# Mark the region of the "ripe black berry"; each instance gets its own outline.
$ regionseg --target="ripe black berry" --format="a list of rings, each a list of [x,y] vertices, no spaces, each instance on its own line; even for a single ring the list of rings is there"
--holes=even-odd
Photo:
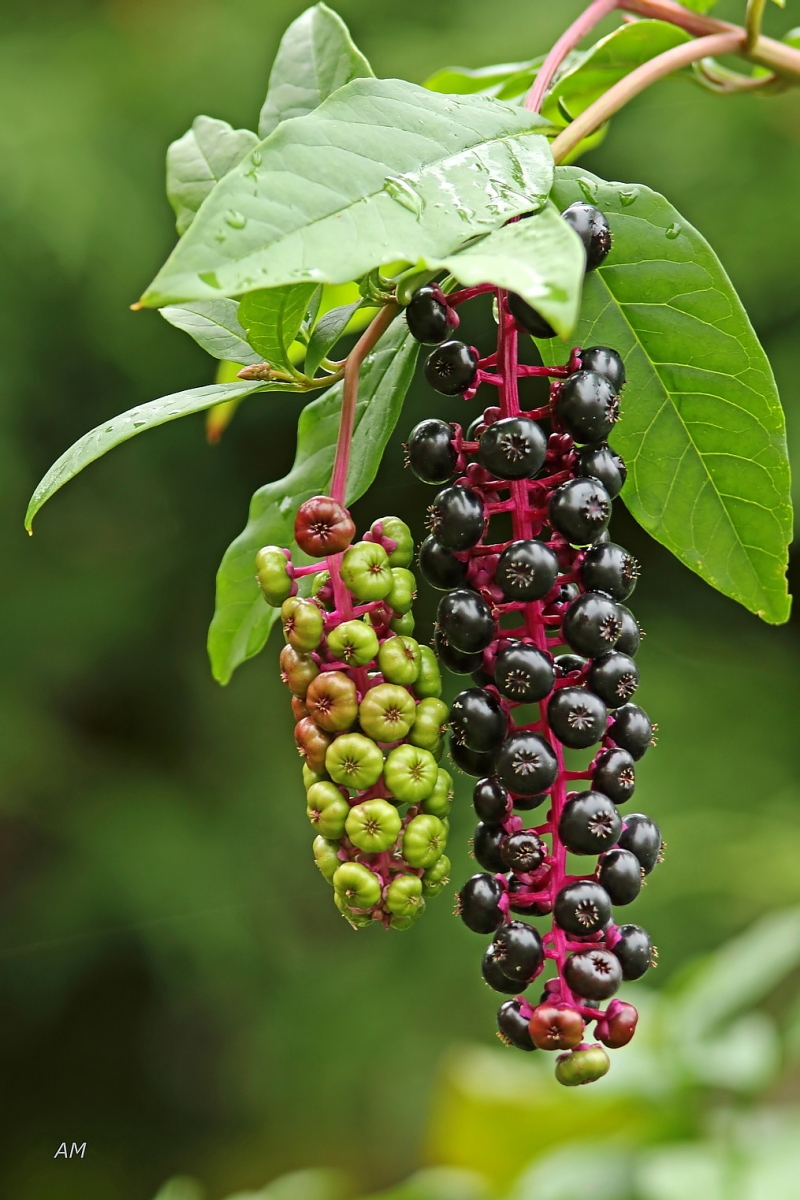
[[[537,870],[541,866],[547,852],[547,848],[537,834],[529,830],[522,830],[516,833],[508,835],[500,846],[500,854],[504,864],[504,870],[510,870],[520,874],[526,874]]]
[[[581,579],[586,590],[602,592],[619,602],[625,601],[634,590],[639,574],[639,562],[622,547],[610,542],[591,547],[586,553],[580,568]]]
[[[449,590],[462,584],[467,576],[467,563],[460,560],[437,542],[431,534],[421,545],[418,552],[418,560],[421,573],[428,584],[438,590]]]
[[[609,730],[609,735],[615,744],[628,751],[634,760],[639,760],[653,742],[653,727],[645,711],[635,704],[626,704],[616,710],[613,722]]]
[[[512,811],[512,804],[508,791],[495,776],[488,776],[478,780],[473,791],[473,806],[478,817],[485,825],[499,825]]]
[[[434,345],[443,342],[449,335],[452,330],[449,311],[440,288],[434,285],[425,285],[414,292],[406,309],[406,319],[410,333],[418,341],[424,344]]]
[[[608,894],[612,904],[622,906],[630,903],[638,896],[642,883],[642,870],[638,858],[630,851],[623,849],[611,849],[602,859],[598,876],[599,882]]]
[[[540,794],[549,790],[556,777],[558,766],[556,757],[550,745],[539,735],[529,731],[520,731],[512,734],[504,742],[497,753],[495,765],[496,774],[512,793],[526,795]]]
[[[534,539],[522,539],[513,542],[503,551],[497,563],[496,582],[507,599],[514,601],[534,601],[540,599],[553,589],[558,572],[558,563],[555,554],[543,543]]]
[[[520,990],[520,984],[505,974],[502,968],[500,959],[493,943],[484,952],[481,965],[481,973],[485,982],[494,990],[507,995],[517,995]]]
[[[523,811],[531,811],[540,806],[547,798],[547,792],[540,794],[528,795],[522,796],[516,795],[513,799],[514,808]]]
[[[479,873],[472,876],[464,885],[458,895],[458,912],[465,924],[474,932],[484,934],[493,933],[503,922],[503,913],[499,903],[505,891],[500,883],[493,875]]]
[[[447,482],[454,473],[458,457],[453,441],[455,430],[449,423],[438,419],[431,418],[418,423],[410,433],[407,445],[408,464],[415,476],[423,482],[431,484],[441,484]]]
[[[468,654],[457,650],[446,641],[438,628],[434,630],[434,648],[437,657],[446,668],[455,674],[468,675],[480,667],[483,659],[482,652]]]
[[[618,605],[606,596],[593,592],[586,592],[573,601],[565,614],[562,625],[562,632],[570,647],[581,655],[596,657],[613,648],[617,642],[622,631],[622,618]]]
[[[495,936],[493,944],[497,960],[505,974],[523,986],[529,983],[540,970],[544,960],[544,953],[541,937],[535,928],[521,921],[511,921],[501,927]]]
[[[429,526],[438,543],[446,549],[452,551],[463,551],[475,545],[483,535],[485,522],[483,503],[479,495],[472,489],[463,485],[452,485],[438,493],[429,509]]]
[[[622,970],[622,978],[626,981],[633,981],[642,977],[652,965],[652,944],[649,936],[643,928],[633,924],[626,924],[618,927],[619,941],[613,946],[613,952],[620,962]]]
[[[574,748],[585,748],[599,741],[605,732],[607,717],[606,706],[599,697],[581,687],[563,687],[555,692],[548,703],[548,720],[553,733],[564,745]]]
[[[503,840],[507,836],[502,826],[493,825],[488,827],[481,822],[476,827],[473,838],[473,853],[478,864],[486,870],[496,873],[504,873],[508,870],[500,853],[500,846]]]
[[[577,951],[566,960],[563,974],[568,987],[580,996],[595,1000],[603,1000],[612,996],[618,989],[622,981],[622,972],[620,962],[610,951],[599,948]]]
[[[594,789],[606,795],[617,805],[627,802],[633,795],[635,788],[635,763],[628,751],[618,748],[604,750],[596,760],[593,768],[592,783]]]
[[[586,478],[577,478],[563,484],[553,492],[549,504],[548,519],[553,528],[560,533],[573,545],[580,546],[591,544],[606,528],[611,514],[611,500],[602,484],[595,480]]]
[[[581,881],[565,885],[557,895],[554,907],[554,913],[557,923],[565,932],[578,936],[586,936],[601,930],[611,920],[611,902],[607,893],[601,885],[593,881]]]
[[[501,419],[489,425],[480,436],[477,458],[483,468],[500,479],[518,479],[533,478],[540,470],[544,462],[547,449],[547,440],[539,424],[524,415]]]
[[[619,495],[625,482],[627,471],[624,460],[611,449],[606,443],[597,446],[587,445],[580,448],[577,454],[577,473],[582,476],[596,479],[602,483],[611,499]]]
[[[519,641],[510,641],[498,654],[495,661],[495,679],[498,690],[509,699],[524,703],[534,703],[543,699],[551,692],[554,682],[554,667],[550,656],[536,647]]]
[[[490,775],[494,772],[495,758],[494,752],[476,752],[461,745],[451,738],[450,743],[450,755],[455,765],[467,774],[478,778]]]
[[[566,605],[576,598],[581,593],[578,585],[572,582],[560,584],[557,594],[552,602],[553,604]]]
[[[570,852],[581,855],[593,855],[601,853],[613,847],[617,841],[622,827],[622,820],[615,806],[608,797],[598,791],[586,791],[571,798],[564,806],[559,824],[559,836]]]
[[[557,678],[563,678],[572,672],[581,671],[586,665],[588,660],[579,655],[571,654],[563,654],[555,657],[554,662]]]
[[[457,650],[467,654],[472,654],[484,650],[492,641],[495,634],[495,624],[490,605],[480,594],[468,588],[459,588],[448,593],[440,600],[437,613],[437,623],[446,641]]]
[[[549,339],[556,336],[556,332],[553,328],[540,314],[518,295],[514,293],[508,293],[508,309],[524,330],[536,338],[543,339]]]
[[[655,821],[643,814],[636,813],[625,817],[625,828],[618,840],[619,846],[633,853],[645,874],[649,874],[658,863],[662,845],[661,830]]]
[[[602,263],[610,251],[612,241],[610,227],[604,214],[595,207],[585,202],[575,202],[562,212],[562,217],[575,231],[583,242],[586,253],[586,270],[591,271]]]
[[[630,700],[636,689],[639,679],[638,667],[632,658],[616,649],[594,659],[587,676],[588,685],[604,702],[608,708],[615,709]]]
[[[579,443],[595,443],[607,437],[619,418],[619,397],[606,376],[592,370],[582,370],[576,372],[566,379],[561,388],[556,401],[555,411],[565,430]]]
[[[436,390],[445,395],[456,395],[468,389],[473,383],[478,367],[478,357],[475,351],[459,340],[450,340],[442,343],[428,357],[424,366],[424,372],[427,382]]]
[[[632,657],[636,654],[640,644],[642,632],[635,618],[629,609],[620,604],[618,608],[622,623],[622,629],[615,648]]]
[[[582,369],[597,372],[605,376],[609,381],[616,392],[620,392],[626,381],[626,374],[623,360],[615,350],[600,346],[595,346],[582,349],[577,353]]]
[[[529,1019],[521,1014],[521,1001],[515,999],[504,1002],[498,1011],[497,1018],[498,1029],[502,1040],[523,1051],[532,1051],[536,1049],[529,1032]]]
[[[482,752],[494,750],[504,738],[508,724],[506,715],[495,695],[482,688],[474,687],[461,692],[452,703],[450,714],[450,721],[454,739],[471,750]]]

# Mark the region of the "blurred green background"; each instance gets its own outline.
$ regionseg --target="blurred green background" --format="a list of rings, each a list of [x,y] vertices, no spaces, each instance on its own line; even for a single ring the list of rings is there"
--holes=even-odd
[[[451,893],[439,898],[411,934],[355,933],[340,919],[313,864],[288,704],[277,677],[275,640],[222,691],[209,678],[204,650],[217,562],[244,522],[250,494],[292,462],[298,402],[261,397],[244,405],[218,447],[206,445],[202,418],[188,418],[128,444],[81,476],[41,516],[32,542],[21,530],[26,498],[49,463],[85,429],[139,402],[212,379],[214,366],[191,341],[153,314],[128,310],[175,240],[172,216],[163,193],[164,150],[201,112],[253,127],[280,34],[303,4],[284,0],[41,0],[0,12],[0,295],[2,551],[0,718],[0,1194],[19,1200],[149,1200],[167,1176],[181,1171],[204,1179],[212,1199],[302,1166],[343,1166],[363,1188],[385,1187],[426,1160],[474,1166],[475,1129],[459,1140],[448,1124],[456,1046],[492,1088],[494,1056],[481,1073],[474,1046],[492,1047],[496,997],[478,979],[481,945],[451,914]],[[636,909],[661,948],[657,984],[772,909],[800,902],[800,744],[797,733],[800,663],[797,623],[769,629],[699,583],[620,513],[614,532],[644,563],[634,606],[648,633],[641,653],[643,702],[660,725],[660,744],[642,766],[638,798],[664,827],[669,856]],[[585,161],[593,171],[659,188],[711,240],[739,289],[776,368],[793,443],[800,448],[798,400],[800,97],[719,99],[683,79],[660,84],[616,120],[604,145]],[[507,0],[501,9],[475,0],[435,6],[421,0],[341,0],[337,6],[378,74],[422,80],[437,67],[513,60],[545,50],[580,7],[574,0]],[[394,511],[420,529],[428,494],[403,476],[400,442],[421,415],[461,411],[417,385],[372,493],[358,505],[359,526]],[[470,791],[462,779],[452,838],[454,883],[469,874]],[[537,1124],[521,1124],[518,1167],[535,1151]],[[62,1141],[88,1142],[83,1160],[53,1160]],[[777,28],[799,23],[793,0],[768,16]],[[800,1076],[788,1066],[777,1099],[800,1094]],[[418,629],[431,627],[431,593],[418,604]],[[718,12],[741,17],[742,4],[730,3]]]

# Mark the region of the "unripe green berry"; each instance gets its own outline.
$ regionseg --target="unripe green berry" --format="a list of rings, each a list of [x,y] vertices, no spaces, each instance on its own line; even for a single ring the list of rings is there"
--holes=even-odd
[[[431,868],[443,854],[446,844],[446,830],[441,820],[433,815],[421,814],[411,819],[405,829],[402,844],[403,855],[407,863],[413,867]]]
[[[353,928],[364,928],[372,925],[373,921],[372,915],[368,913],[361,913],[352,911],[344,898],[334,891],[334,902],[339,911]]]
[[[345,824],[345,830],[350,841],[359,849],[367,853],[380,853],[390,848],[396,840],[400,831],[402,822],[397,809],[386,800],[378,798],[366,801],[351,808]]]
[[[319,668],[310,654],[299,653],[292,645],[285,645],[281,651],[279,660],[282,681],[296,697],[304,698],[311,682],[319,673]]]
[[[446,730],[449,711],[447,705],[439,699],[430,697],[421,700],[417,706],[414,723],[408,735],[408,739],[411,744],[433,751]]]
[[[384,683],[367,691],[359,707],[359,722],[365,734],[379,742],[396,742],[407,736],[415,719],[416,707],[413,699],[407,690],[399,685]]]
[[[412,572],[404,568],[395,567],[391,569],[392,581],[392,587],[385,599],[385,603],[398,615],[407,614],[410,610],[417,593],[416,580]]]
[[[348,908],[370,909],[379,903],[381,896],[381,883],[379,878],[362,863],[348,862],[340,865],[333,877],[333,884],[336,894]]]
[[[413,612],[409,612],[393,618],[389,621],[389,627],[393,633],[403,636],[410,636],[413,632],[416,624]]]
[[[387,756],[384,769],[384,777],[387,786],[397,800],[402,803],[417,804],[432,793],[437,782],[438,768],[435,760],[428,750],[405,743],[393,749]]]
[[[425,900],[421,898],[419,903],[413,914],[402,916],[394,915],[390,921],[390,927],[395,930],[402,931],[409,929],[423,914],[425,907]]]
[[[312,845],[314,860],[323,877],[328,883],[332,883],[334,875],[342,863],[338,856],[338,843],[327,839],[322,836],[316,836]]]
[[[392,576],[388,557],[380,544],[369,542],[360,542],[351,546],[345,551],[341,563],[341,577],[348,589],[356,599],[366,602],[384,599],[392,588]]]
[[[326,604],[319,598],[319,591],[326,585],[330,583],[330,572],[326,570],[314,575],[312,579],[310,595],[316,598],[316,602],[323,605],[326,609],[330,609],[334,606],[330,602]]]
[[[322,640],[323,628],[323,615],[317,604],[310,600],[295,596],[285,601],[281,607],[281,618],[286,641],[299,653],[306,653],[316,649]]]
[[[449,882],[449,874],[451,867],[451,861],[444,853],[433,866],[424,871],[422,878],[424,896],[434,896],[440,893]]]
[[[419,646],[420,655],[419,672],[414,684],[415,693],[422,699],[430,697],[440,697],[442,689],[442,680],[438,661],[432,649],[424,644]]]
[[[327,639],[328,649],[333,658],[350,666],[366,666],[378,655],[379,644],[377,636],[372,628],[360,620],[352,620],[343,623],[329,632]]]
[[[259,550],[256,556],[257,579],[265,599],[272,607],[279,607],[290,596],[294,580],[288,574],[288,561],[282,549],[276,546],[265,546]]]
[[[379,779],[383,770],[383,756],[374,741],[360,734],[354,733],[346,733],[338,736],[328,748],[325,759],[325,767],[334,781],[356,791],[360,791],[373,786]]]
[[[446,818],[450,812],[453,796],[453,781],[451,776],[446,770],[439,768],[437,776],[436,784],[432,793],[421,804],[422,811],[441,818]]]
[[[434,746],[431,751],[436,762],[439,763],[443,756],[446,744],[444,737],[440,737]]]
[[[412,637],[396,635],[388,639],[381,645],[378,655],[378,667],[388,682],[405,685],[413,684],[419,675],[420,663],[420,646]]]
[[[307,792],[316,783],[326,781],[329,779],[327,772],[315,772],[304,762],[302,768],[302,776],[304,786]]]
[[[576,1049],[558,1056],[556,1063],[555,1075],[558,1082],[566,1086],[577,1086],[593,1082],[603,1077],[610,1069],[610,1060],[604,1049],[597,1044],[583,1049]]]
[[[331,782],[320,782],[313,785],[307,793],[307,815],[319,834],[325,839],[340,839],[345,831],[345,824],[350,812],[350,805],[336,785]]]
[[[409,528],[401,519],[392,516],[382,518],[381,523],[382,536],[390,538],[397,543],[396,549],[389,554],[389,562],[392,567],[408,567],[413,560],[414,552],[414,544],[413,537]],[[374,532],[378,522],[374,522],[370,531]]]
[[[390,912],[401,917],[413,917],[416,913],[422,900],[423,888],[422,881],[417,875],[405,874],[393,878],[387,890],[384,900],[385,908]]]

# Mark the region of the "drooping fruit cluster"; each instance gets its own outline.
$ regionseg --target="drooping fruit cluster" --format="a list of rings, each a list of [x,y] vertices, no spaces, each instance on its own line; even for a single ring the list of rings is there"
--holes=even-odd
[[[425,581],[443,592],[433,641],[440,661],[456,674],[471,674],[473,683],[455,698],[451,712],[451,756],[458,767],[476,778],[474,855],[483,870],[461,888],[457,909],[470,930],[493,936],[481,966],[486,983],[510,997],[497,1013],[501,1039],[523,1050],[561,1050],[556,1077],[567,1086],[590,1082],[606,1073],[609,1063],[603,1046],[584,1044],[586,1024],[594,1021],[596,1038],[610,1048],[621,1047],[632,1038],[638,1016],[632,1005],[611,999],[622,981],[644,976],[654,953],[647,933],[636,924],[615,925],[611,909],[631,903],[660,857],[660,828],[646,816],[619,813],[635,792],[635,765],[653,742],[653,726],[644,710],[631,701],[637,687],[640,628],[625,603],[635,587],[639,565],[607,532],[612,503],[624,484],[625,464],[606,442],[617,420],[625,370],[619,354],[605,347],[575,349],[566,367],[532,367],[518,362],[519,329],[544,339],[554,332],[522,298],[497,289],[495,299],[499,332],[496,352],[482,359],[476,349],[449,338],[455,307],[490,287],[476,287],[449,294],[432,284],[418,291],[408,307],[410,330],[438,344],[425,363],[426,378],[438,391],[472,398],[481,383],[495,387],[500,401],[476,418],[467,431],[438,419],[425,420],[412,431],[407,444],[408,463],[419,479],[442,486],[429,509],[430,534],[418,553]],[[588,269],[598,266],[610,249],[609,224],[592,205],[578,204],[563,213],[585,242]],[[533,411],[520,409],[519,379],[536,375],[550,378],[549,404]],[[537,1005],[522,994],[551,961],[556,969]],[[566,770],[566,751],[590,750],[592,760],[580,770]],[[567,855],[599,859],[587,874],[569,874]],[[545,815],[539,824],[529,827],[524,814],[541,806]],[[547,933],[520,917],[551,917]],[[494,532],[510,520],[511,534]]]
[[[302,504],[295,523],[295,540],[302,551],[325,562],[295,568],[289,551],[275,546],[262,547],[257,556],[258,580],[267,602],[280,609],[286,643],[280,657],[282,679],[292,693],[296,744],[302,757],[308,817],[317,834],[312,850],[323,877],[332,884],[336,906],[354,928],[380,921],[384,926],[406,930],[423,912],[426,899],[445,888],[450,864],[445,854],[453,778],[440,766],[449,709],[440,699],[441,677],[434,653],[411,637],[415,622],[410,608],[416,593],[415,576],[407,569],[414,555],[410,529],[395,516],[376,521],[362,541],[351,543],[356,529],[347,510],[332,498],[319,495]],[[312,574],[310,597],[298,596],[298,579]]]

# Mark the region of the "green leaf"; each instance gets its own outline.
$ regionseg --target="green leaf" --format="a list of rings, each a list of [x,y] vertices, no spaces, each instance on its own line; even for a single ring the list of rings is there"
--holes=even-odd
[[[518,76],[532,80],[545,59],[541,56],[534,59],[518,63],[502,64],[475,69],[456,67],[444,68],[436,72],[425,81],[424,87],[432,91],[451,94],[477,94],[495,97],[505,83]]]
[[[364,1198],[364,1200],[488,1200],[489,1188],[485,1179],[473,1172],[451,1167],[432,1167],[417,1172],[404,1182],[386,1191]]]
[[[682,6],[693,11],[701,13],[705,13],[711,10],[717,2],[717,0],[681,0]]]
[[[172,325],[190,334],[199,345],[215,358],[230,361],[240,365],[256,365],[264,360],[247,342],[245,332],[238,320],[239,302],[225,298],[211,301],[200,301],[188,306],[168,306],[160,310],[162,316]]]
[[[222,180],[143,298],[143,303],[153,307],[301,282],[345,283],[387,263],[450,255],[471,236],[491,232],[512,217],[542,207],[551,188],[553,167],[549,144],[539,131],[545,123],[537,115],[485,98],[441,96],[404,81],[359,79],[338,90],[309,115],[285,122]]]
[[[281,41],[271,72],[266,99],[259,118],[259,134],[262,139],[267,137],[283,120],[308,114],[337,89],[356,78],[373,77],[373,72],[366,59],[356,47],[346,26],[339,16],[322,2],[308,9],[289,26]]]
[[[288,351],[296,339],[317,286],[313,283],[286,286],[250,292],[242,298],[239,308],[239,320],[246,332],[248,342],[259,355],[273,367],[293,372]]]
[[[204,1200],[206,1190],[196,1181],[188,1176],[175,1177],[164,1184],[154,1200]]]
[[[320,364],[344,333],[353,316],[362,306],[364,300],[360,299],[352,303],[335,308],[323,314],[312,331],[306,351],[304,367],[305,373],[312,378]]]
[[[224,684],[229,681],[236,667],[261,650],[279,613],[264,602],[255,580],[255,555],[262,544],[293,546],[293,529],[296,510],[307,499],[328,489],[333,465],[341,405],[341,384],[337,384],[303,410],[299,419],[296,456],[292,471],[284,478],[264,485],[253,496],[247,525],[225,553],[217,577],[216,611],[209,632],[208,650],[215,679]],[[349,504],[365,492],[374,478],[387,442],[396,423],[413,372],[419,348],[402,320],[396,320],[363,364],[346,496]]]
[[[351,1189],[345,1177],[337,1170],[321,1168],[314,1168],[289,1173],[280,1177],[258,1191],[239,1192],[227,1198],[227,1200],[344,1200],[351,1195]]]
[[[175,211],[177,232],[180,236],[188,229],[201,205],[218,181],[243,159],[258,143],[258,136],[250,130],[236,130],[227,122],[199,115],[185,135],[170,145],[167,152],[167,196]]]
[[[259,391],[294,391],[303,390],[293,383],[249,382],[243,381],[238,383],[214,384],[178,392],[138,406],[115,417],[91,430],[71,446],[52,466],[35,489],[25,517],[25,527],[30,531],[34,517],[41,508],[60,488],[88,465],[116,446],[140,433],[186,415],[204,411],[222,402],[241,398]]]
[[[575,200],[590,199],[608,215],[615,243],[606,263],[586,277],[577,343],[612,345],[625,359],[628,382],[622,397],[622,418],[611,439],[628,464],[628,480],[622,496],[636,521],[707,582],[773,624],[787,620],[790,607],[785,572],[793,522],[784,418],[770,366],[730,280],[707,242],[664,198],[646,187],[607,183],[577,168],[559,168],[553,198],[560,210]],[[557,342],[539,344],[551,363],[565,357]]]

